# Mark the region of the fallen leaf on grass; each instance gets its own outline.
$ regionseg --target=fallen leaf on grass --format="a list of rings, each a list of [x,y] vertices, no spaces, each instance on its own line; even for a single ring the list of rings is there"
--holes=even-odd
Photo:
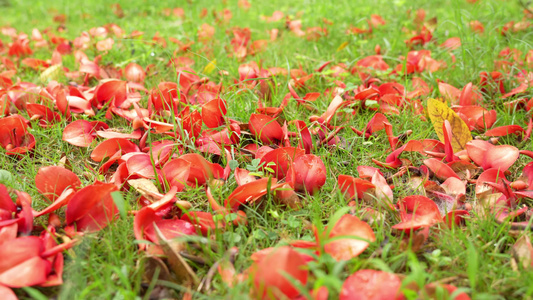
[[[525,269],[533,267],[533,247],[530,240],[529,236],[526,234],[519,238],[516,242],[511,248],[512,258],[512,265],[513,269],[517,269],[518,264]]]
[[[447,106],[447,104],[435,99],[428,99],[428,114],[430,118],[438,137],[441,142],[445,142],[443,130],[443,126],[445,119],[450,122],[452,134],[451,142],[454,152],[464,150],[467,143],[472,140],[471,133],[467,125],[452,109]]]

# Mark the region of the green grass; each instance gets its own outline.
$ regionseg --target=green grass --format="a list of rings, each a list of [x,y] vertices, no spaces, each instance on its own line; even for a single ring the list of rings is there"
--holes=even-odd
[[[503,36],[498,33],[505,23],[522,19],[522,8],[517,1],[482,0],[473,5],[461,0],[437,1],[279,1],[254,1],[247,12],[239,8],[236,1],[146,1],[142,0],[120,1],[125,17],[120,19],[112,13],[109,1],[10,1],[4,3],[0,23],[31,35],[32,28],[56,32],[59,24],[52,20],[56,14],[66,14],[65,32],[55,34],[71,40],[93,27],[115,22],[128,34],[135,30],[145,32],[141,38],[115,40],[114,48],[102,56],[102,65],[124,66],[133,61],[143,66],[153,65],[154,74],[146,78],[145,86],[149,89],[164,81],[176,81],[176,71],[166,65],[176,47],[169,41],[166,49],[150,42],[157,31],[161,37],[197,41],[197,30],[203,22],[215,26],[216,32],[206,52],[203,44],[196,42],[188,53],[179,53],[194,59],[193,70],[225,88],[220,96],[228,102],[228,117],[246,123],[257,107],[257,89],[245,89],[234,83],[241,63],[254,61],[264,67],[300,68],[310,73],[325,61],[332,60],[334,64],[343,63],[350,67],[362,58],[374,53],[374,47],[379,44],[387,62],[393,69],[409,51],[404,41],[412,36],[403,32],[403,28],[414,30],[412,18],[417,9],[425,9],[428,18],[437,17],[438,25],[433,34],[436,41],[425,46],[436,60],[443,61],[449,66],[434,73],[416,73],[432,87],[431,97],[440,97],[437,79],[461,88],[469,82],[479,83],[479,72],[492,71],[499,52],[506,47],[515,48],[524,54],[532,48],[532,28]],[[432,228],[428,243],[416,253],[402,245],[403,237],[390,229],[400,220],[397,215],[388,213],[382,221],[371,224],[377,238],[363,254],[345,263],[338,263],[325,255],[310,265],[312,280],[307,288],[328,286],[331,299],[336,299],[345,278],[359,269],[377,269],[406,275],[404,282],[415,281],[421,285],[440,281],[460,287],[475,299],[523,299],[533,297],[533,270],[512,270],[510,248],[519,236],[531,231],[518,232],[511,230],[509,224],[499,224],[491,217],[472,215],[464,227],[452,229]],[[204,277],[212,264],[222,258],[226,250],[234,246],[240,249],[234,266],[241,272],[251,265],[250,255],[260,249],[281,245],[295,239],[313,240],[313,234],[307,225],[323,226],[336,211],[348,204],[336,186],[339,174],[357,176],[356,166],[373,164],[371,159],[384,161],[390,147],[384,131],[364,140],[347,128],[338,133],[346,143],[341,146],[316,148],[313,153],[321,157],[328,169],[326,185],[315,196],[305,196],[305,206],[300,210],[285,209],[269,201],[259,206],[246,207],[249,226],[232,227],[212,235],[219,251],[204,250],[195,252],[205,260],[205,265],[191,263],[200,278]],[[86,235],[81,244],[66,253],[64,284],[56,288],[17,289],[17,295],[22,299],[41,296],[63,299],[148,299],[151,280],[143,277],[145,267],[133,235],[133,215],[115,222],[99,233]],[[14,179],[3,183],[32,195],[34,209],[39,210],[47,205],[35,187],[34,179],[39,167],[58,164],[65,155],[84,185],[103,179],[90,170],[99,167],[88,158],[97,141],[86,149],[73,146],[61,140],[66,121],[45,129],[33,122],[31,132],[36,137],[36,145],[31,154],[11,158],[0,149],[0,168],[10,173]],[[226,50],[232,37],[231,30],[235,26],[251,28],[252,40],[269,39],[268,29],[280,29],[279,40],[269,43],[265,51],[241,61],[228,57]],[[304,27],[326,26],[329,33],[316,42],[297,37],[286,30],[284,21],[269,23],[261,20],[260,16],[271,16],[276,9],[301,20]],[[388,116],[396,136],[412,129],[409,139],[437,138],[432,125],[409,112]],[[194,293],[198,299],[247,299],[252,283],[244,282],[230,289],[216,274],[210,292]],[[498,119],[494,127],[513,124],[526,126],[529,114],[522,110],[507,112],[503,105],[504,100],[498,95],[484,95],[485,107],[497,110]],[[327,74],[316,75],[297,93],[322,92],[334,86],[333,80],[341,80],[348,86],[361,85],[360,77],[349,74],[335,78]],[[300,119],[307,122],[311,114],[321,115],[332,99],[322,97],[315,102],[316,112],[312,113],[299,107],[293,99],[280,117],[286,120]],[[348,26],[367,27],[366,20],[371,14],[379,14],[388,22],[368,36],[345,34]],[[204,189],[190,188],[179,194],[179,198],[191,202],[194,210],[209,210]],[[270,106],[278,106],[287,92],[288,77],[277,76]],[[453,51],[456,62],[438,46],[449,37],[461,37],[462,47]],[[348,124],[362,130],[375,112],[362,109]],[[21,66],[16,76],[21,80],[41,84],[38,72]],[[411,89],[411,76],[393,76],[385,72],[377,76],[384,82],[394,80]],[[216,25],[212,12],[221,12],[226,7],[233,15],[229,23]],[[394,199],[409,195],[404,178],[394,181]],[[163,7],[184,7],[185,19],[162,15]],[[515,137],[503,137],[500,142],[533,151],[531,140],[521,144]],[[93,120],[107,121],[111,127],[128,128],[129,124],[118,118],[108,122],[100,112]],[[231,176],[226,185],[216,192],[222,200],[237,186]],[[471,20],[478,20],[486,26],[484,35],[473,34],[468,25]],[[520,158],[512,169],[510,180],[517,179],[528,159]],[[170,282],[159,282],[169,289],[170,296],[178,296],[184,289]],[[402,157],[409,158],[415,166],[421,166],[424,156],[405,152]],[[63,57],[63,65],[72,70],[78,69],[73,55]],[[50,59],[50,49],[35,49],[35,58]],[[209,74],[201,74],[205,66],[216,58],[216,70]],[[123,194],[133,208],[137,208],[135,191]],[[365,205],[359,204],[351,210],[357,216],[361,215]],[[91,59],[99,53],[92,47],[84,51]],[[470,191],[466,201],[476,203],[474,192]],[[204,19],[198,16],[204,7],[209,10]],[[336,51],[343,42],[350,42],[342,51]],[[509,76],[518,74],[519,69],[513,67]],[[323,18],[329,19],[334,25],[324,25]],[[146,105],[148,96],[143,94],[141,104]],[[4,44],[11,41],[6,36],[0,35]],[[515,87],[506,80],[506,91]],[[530,87],[526,98],[531,98],[533,93]],[[340,117],[333,124],[344,124]],[[149,141],[161,139],[153,134]],[[230,75],[219,75],[223,69]]]

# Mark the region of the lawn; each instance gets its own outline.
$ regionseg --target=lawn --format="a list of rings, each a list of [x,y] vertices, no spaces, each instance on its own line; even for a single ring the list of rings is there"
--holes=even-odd
[[[279,1],[230,0],[220,1],[28,1],[0,0],[0,289],[2,299],[317,299],[533,299],[533,247],[530,240],[533,226],[533,144],[530,137],[533,126],[533,5],[519,1],[486,0],[408,1]]]

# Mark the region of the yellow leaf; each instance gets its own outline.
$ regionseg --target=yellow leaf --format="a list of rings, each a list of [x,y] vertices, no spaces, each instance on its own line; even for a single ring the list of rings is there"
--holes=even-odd
[[[444,143],[443,124],[446,119],[450,122],[452,134],[451,142],[454,153],[465,149],[466,143],[472,140],[471,133],[467,125],[452,109],[447,106],[447,104],[435,99],[428,99],[428,113],[432,123],[440,141]]]
[[[213,72],[216,67],[216,59],[214,59],[205,66],[202,73],[207,74],[211,74],[209,73]]]
[[[350,44],[348,43],[350,42],[346,41],[344,42],[338,47],[336,51],[338,52],[342,50],[348,46]]]

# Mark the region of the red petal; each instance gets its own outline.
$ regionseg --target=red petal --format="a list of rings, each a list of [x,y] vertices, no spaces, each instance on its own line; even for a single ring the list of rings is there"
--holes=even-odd
[[[505,171],[509,169],[519,157],[519,151],[516,147],[508,145],[501,145],[493,147],[487,151],[484,158],[484,162],[482,166],[485,170],[491,168],[495,168]]]
[[[301,192],[306,191],[312,195],[324,185],[326,181],[326,168],[320,157],[312,154],[306,154],[298,157],[294,162],[292,166],[294,170],[294,178],[292,178],[293,172],[289,172],[287,176],[287,182],[294,182],[294,187],[296,190]]]
[[[386,180],[382,174],[380,172],[376,171],[372,177],[371,182],[375,187],[376,196],[378,199],[390,204],[392,207],[393,199],[393,192],[389,185],[387,184]]]
[[[46,282],[47,276],[51,269],[51,265],[50,262],[39,257],[33,257],[7,270],[0,273],[0,285],[4,285],[9,287],[13,287],[17,288],[36,285]]]
[[[357,256],[363,252],[369,245],[369,242],[375,242],[375,236],[373,231],[367,223],[352,215],[346,214],[340,218],[336,224],[334,224],[332,230],[330,231],[328,240],[337,237],[346,236],[346,238],[337,239],[330,242],[326,241],[324,248],[325,252],[329,254],[338,261],[343,260],[348,260]]]
[[[430,199],[424,196],[416,195],[408,196],[399,201],[401,222],[399,224],[392,226],[392,228],[406,231],[415,230],[421,227],[430,226],[437,223],[442,222],[442,217],[436,204]]]
[[[65,191],[51,204],[43,210],[39,212],[34,212],[34,218],[53,212],[63,206],[67,205],[69,200],[71,199],[75,192],[75,190],[70,188]]]
[[[264,162],[263,168],[268,167],[274,169],[274,174],[278,180],[285,178],[289,168],[296,159],[302,155],[306,152],[302,149],[291,147],[283,147],[271,151],[267,153],[261,158],[261,162]],[[267,165],[272,162],[275,165]]]
[[[95,131],[102,128],[108,128],[107,124],[100,122],[91,122],[84,120],[78,120],[71,123],[66,126],[63,132],[62,139],[63,140],[73,145],[81,147],[88,147],[95,138]]]
[[[130,175],[136,175],[140,177],[145,178],[152,179],[155,175],[154,171],[154,167],[150,158],[149,154],[141,153],[143,154],[136,154],[127,159],[126,164],[128,171]]]
[[[113,101],[112,106],[116,107],[120,107],[122,103],[126,100],[127,96],[127,83],[124,81],[115,80],[111,80],[104,83],[99,86],[96,91],[94,95],[94,101],[95,99],[100,106],[107,102]]]
[[[70,200],[67,206],[66,215],[66,221],[68,225],[76,223],[78,231],[88,230],[91,231],[96,231],[106,227],[109,222],[114,219],[118,211],[110,193],[118,190],[114,184],[93,184],[78,191]]]
[[[505,136],[511,134],[517,134],[524,133],[525,131],[521,126],[517,125],[509,125],[505,126],[502,126],[491,129],[485,132],[485,135],[490,137],[501,136]]]
[[[191,165],[188,181],[193,184],[204,185],[209,179],[214,178],[222,178],[224,170],[219,164],[209,162],[203,157],[198,154],[194,153],[190,153],[178,157],[190,163]]]
[[[226,199],[223,206],[230,208],[235,209],[242,204],[250,203],[258,199],[264,195],[269,191],[268,187],[270,186],[270,191],[275,189],[283,185],[285,183],[277,183],[277,179],[264,178],[245,184],[236,188]]]
[[[61,118],[58,114],[54,112],[49,108],[43,105],[39,104],[28,103],[27,105],[26,103],[26,109],[30,117],[37,115],[41,116],[41,120],[49,124],[53,124],[60,121],[62,119]]]
[[[124,70],[125,76],[128,81],[138,82],[143,83],[146,75],[146,74],[143,68],[139,65],[135,63],[129,63]]]
[[[424,160],[424,164],[435,174],[435,176],[441,180],[445,180],[451,177],[455,178],[460,179],[460,178],[450,167],[439,160],[434,158],[432,158]]]
[[[16,212],[17,211],[17,207],[16,205],[11,198],[7,189],[3,184],[0,184],[0,209],[6,210],[10,213]]]
[[[182,215],[181,219],[185,221],[189,222],[200,227],[203,236],[207,236],[215,230],[222,227],[222,225],[217,225],[212,214],[207,212],[195,211],[189,211],[183,215]]]
[[[234,171],[234,176],[238,186],[241,186],[250,182],[256,181],[258,179],[254,176],[252,175],[248,175],[250,174],[250,171],[243,169],[237,167]]]
[[[0,261],[0,274],[4,273],[5,271],[15,267],[17,265],[22,263],[30,258],[40,256],[44,250],[44,246],[42,242],[38,237],[30,236],[20,237],[10,241],[9,242],[8,246],[0,247],[0,257],[3,257]]]
[[[212,128],[218,127],[224,123],[224,117],[227,110],[227,106],[225,101],[219,98],[208,101],[202,107],[202,111],[201,115],[204,123],[207,127]]]
[[[2,299],[5,300],[18,300],[18,298],[14,292],[8,287],[6,287],[2,285],[0,285],[0,295],[2,295]]]
[[[365,192],[370,189],[375,189],[375,186],[371,182],[357,178],[352,177],[347,175],[339,175],[338,180],[338,185],[343,193],[347,195],[349,200],[354,198],[359,199],[363,199]]]
[[[59,166],[40,167],[35,179],[35,183],[36,187],[40,193],[51,201],[53,201],[61,195],[63,191],[70,187],[75,189],[81,186],[81,183],[78,177],[71,171]]]
[[[253,281],[255,288],[255,293],[261,298],[269,297],[273,297],[279,293],[283,294],[290,299],[299,295],[299,292],[287,278],[294,280],[305,286],[308,278],[308,271],[306,267],[306,263],[300,254],[288,246],[285,246],[274,249],[254,266],[254,277]]]
[[[273,118],[265,115],[257,114],[251,114],[249,121],[249,126],[250,132],[261,140],[265,144],[275,144],[283,139],[283,132],[281,127],[277,121]]]
[[[134,152],[141,152],[137,145],[125,139],[114,138],[112,139],[106,140],[101,143],[95,147],[91,154],[91,159],[97,162],[101,161],[105,158],[110,157],[120,150],[125,153]]]
[[[502,185],[502,190],[503,188],[502,181],[506,180],[504,172],[500,170],[493,168],[494,169],[489,169],[483,172],[477,179],[475,191],[478,196],[488,191],[494,192],[493,186],[489,186],[484,183],[494,183],[498,185]]]
[[[184,186],[186,183],[190,173],[191,167],[191,163],[183,159],[178,158],[170,161],[163,167],[162,172],[164,177],[168,183],[170,187],[175,186],[178,192],[183,190]]]
[[[145,225],[144,230],[144,234],[147,239],[157,244],[159,240],[154,228],[156,225],[166,239],[172,239],[180,236],[187,235],[192,235],[196,234],[196,228],[190,223],[186,221],[177,219],[163,219],[157,216],[154,221]]]
[[[361,165],[357,167],[357,170],[360,178],[364,179],[373,177],[376,171],[383,175],[379,169],[374,167]]]
[[[401,299],[405,299],[401,292],[402,280],[396,275],[382,271],[372,270],[360,270],[347,278],[344,283],[340,295],[340,300],[378,300]]]
[[[488,150],[494,147],[494,145],[482,140],[472,140],[466,144],[466,149],[469,157],[479,166],[483,166],[485,159],[485,155]]]

